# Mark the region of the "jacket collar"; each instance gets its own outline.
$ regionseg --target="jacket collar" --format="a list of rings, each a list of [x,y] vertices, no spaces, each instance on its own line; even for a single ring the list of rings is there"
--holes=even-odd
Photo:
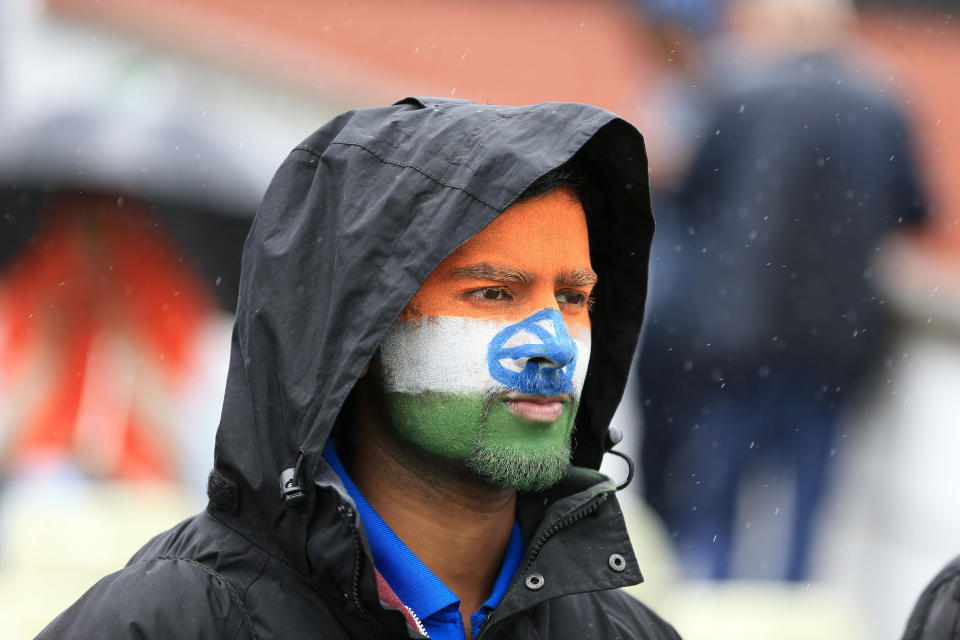
[[[487,627],[491,627],[514,614],[549,600],[573,594],[620,588],[637,584],[643,580],[626,528],[614,485],[610,479],[595,470],[573,466],[566,479],[549,493],[524,496],[517,508],[521,523],[534,521],[538,511],[543,514],[527,539],[526,557],[503,601],[488,621]]]
[[[572,466],[567,478],[546,492],[522,495],[518,501],[517,514],[525,544],[524,558],[501,603],[488,618],[481,631],[495,627],[509,617],[547,601],[567,595],[620,588],[637,584],[643,581],[628,535],[613,483],[598,471]],[[363,533],[357,511],[339,479],[332,479],[317,493],[340,503],[333,509],[338,515],[330,527],[318,530],[308,544],[316,582],[336,581],[336,590],[349,596],[348,609],[365,618],[376,628],[403,630],[407,625],[400,612],[380,601],[369,542]]]

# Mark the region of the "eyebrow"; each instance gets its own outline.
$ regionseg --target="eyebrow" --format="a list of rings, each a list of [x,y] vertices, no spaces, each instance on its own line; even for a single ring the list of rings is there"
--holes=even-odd
[[[565,271],[560,274],[557,279],[557,283],[578,286],[592,286],[596,284],[598,280],[598,275],[591,269],[576,269],[571,271]]]
[[[533,274],[527,271],[494,265],[487,263],[479,263],[477,264],[458,268],[453,271],[453,277],[460,279],[470,279],[487,280],[499,282],[509,282],[532,283],[535,278]]]
[[[452,274],[454,278],[463,279],[486,280],[498,282],[505,282],[532,283],[535,279],[534,274],[524,270],[484,263],[480,263],[456,268]],[[556,282],[560,284],[579,286],[594,286],[599,278],[593,270],[581,268],[563,272],[558,275]]]

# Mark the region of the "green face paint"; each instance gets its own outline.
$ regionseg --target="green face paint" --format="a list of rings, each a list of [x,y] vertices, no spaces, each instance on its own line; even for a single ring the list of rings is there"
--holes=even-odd
[[[519,322],[459,317],[434,317],[394,323],[382,342],[376,368],[383,386],[385,410],[400,437],[432,455],[463,463],[491,485],[523,491],[538,490],[559,481],[570,462],[570,440],[589,353],[589,330],[578,331],[578,337],[568,334],[559,313],[544,309]]]
[[[512,412],[501,399],[477,394],[463,394],[426,391],[416,394],[390,392],[386,396],[386,407],[397,431],[403,438],[430,453],[444,458],[462,461],[478,475],[492,485],[522,491],[535,491],[552,485],[562,477],[570,458],[570,442],[576,410],[571,399],[565,403],[559,417],[551,422],[529,420]]]

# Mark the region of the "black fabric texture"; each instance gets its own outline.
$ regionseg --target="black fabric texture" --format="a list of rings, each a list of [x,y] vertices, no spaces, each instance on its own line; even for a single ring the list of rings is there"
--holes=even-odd
[[[933,579],[920,596],[909,619],[902,640],[960,640],[960,556],[952,561]]]
[[[207,493],[209,501],[209,506],[212,511],[221,511],[235,515],[239,515],[240,511],[240,503],[239,490],[235,483],[229,480],[215,469],[210,472],[208,478]]]
[[[622,395],[643,315],[648,254],[653,230],[644,146],[639,132],[612,113],[587,105],[560,103],[508,108],[454,100],[409,98],[390,107],[352,111],[333,119],[292,151],[271,183],[245,242],[236,322],[208,510],[150,541],[121,572],[103,580],[41,633],[41,637],[371,638],[416,637],[400,613],[380,603],[368,543],[351,498],[320,455],[344,402],[392,322],[437,265],[513,203],[533,181],[576,157],[598,189],[586,206],[593,265],[599,276],[592,319],[592,352],[575,435],[574,466],[563,482],[543,493],[521,496],[517,510],[528,553],[504,600],[482,629],[479,638],[676,638],[674,630],[637,601],[613,590],[642,581],[611,482],[598,472],[607,426]],[[280,499],[280,473],[296,465],[301,451],[300,480],[307,497],[299,508],[290,508]],[[534,572],[545,577],[542,589],[527,589],[524,578]],[[608,558],[616,552],[626,560],[622,572],[611,569]],[[163,633],[175,623],[178,633]]]

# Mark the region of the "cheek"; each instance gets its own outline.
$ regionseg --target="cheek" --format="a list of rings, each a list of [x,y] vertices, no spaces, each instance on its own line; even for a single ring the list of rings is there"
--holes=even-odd
[[[580,338],[574,338],[579,348],[579,357],[577,365],[572,376],[572,382],[574,389],[574,394],[579,398],[583,388],[590,358],[591,350],[591,339],[589,329],[587,329]]]
[[[396,322],[388,331],[381,344],[381,371],[385,392],[418,393],[433,391],[461,394],[485,393],[493,383],[488,370],[486,355],[489,341],[501,326],[494,322],[456,317],[442,317]]]

